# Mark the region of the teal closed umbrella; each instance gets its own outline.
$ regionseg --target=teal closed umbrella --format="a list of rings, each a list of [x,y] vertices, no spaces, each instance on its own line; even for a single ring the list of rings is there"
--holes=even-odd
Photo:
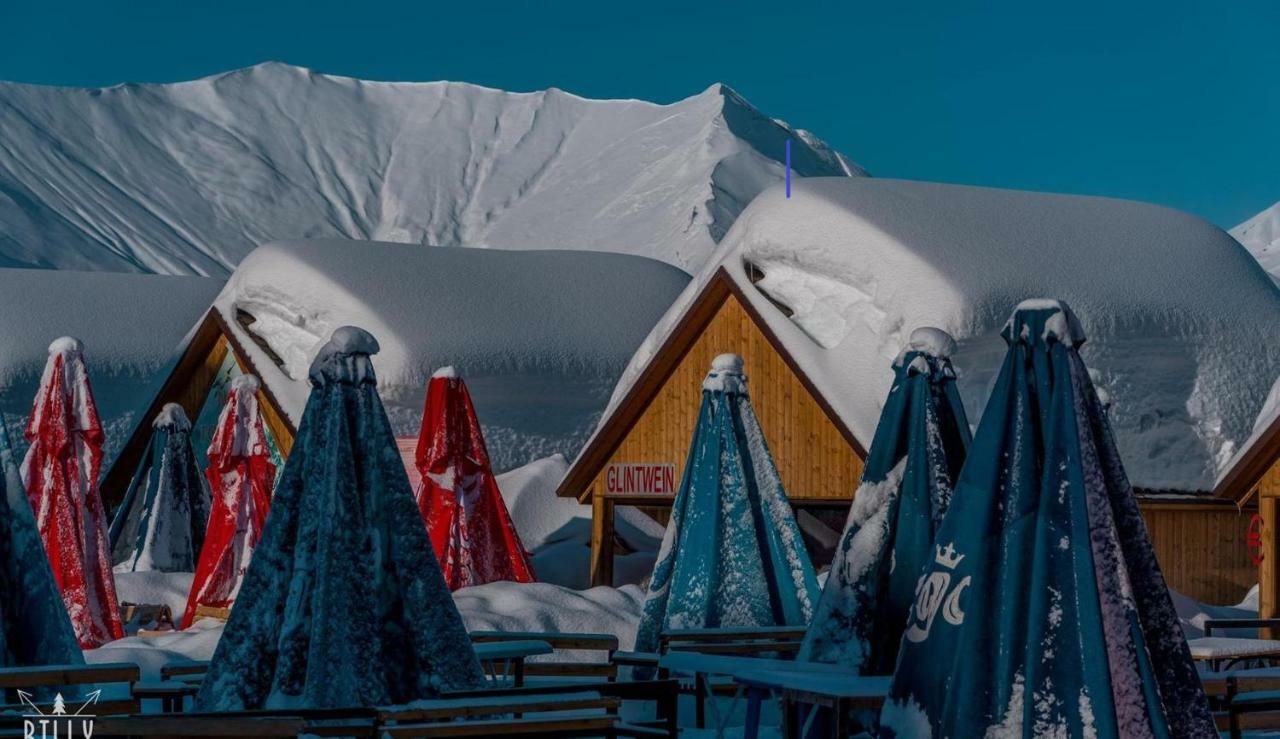
[[[713,627],[746,627],[808,624],[818,593],[816,578],[793,513],[749,399],[741,358],[727,353],[716,357],[704,383],[701,407],[685,469],[647,593],[636,641],[636,650],[655,651],[662,629]]]
[[[922,567],[932,558],[934,533],[951,499],[953,484],[964,460],[971,437],[949,357],[956,345],[951,336],[934,327],[914,330],[906,347],[893,364],[895,376],[866,459],[861,481],[812,622],[807,631],[798,659],[842,664],[864,674],[890,674],[893,670],[900,640]]]
[[[1067,305],[1050,299],[1020,303],[1003,330],[1008,351],[956,486],[954,498],[938,530],[932,557],[922,572],[901,645],[890,696],[881,714],[881,736],[914,737],[1217,737],[1207,704],[1143,521],[1120,460],[1108,421],[1078,350],[1086,337]]]

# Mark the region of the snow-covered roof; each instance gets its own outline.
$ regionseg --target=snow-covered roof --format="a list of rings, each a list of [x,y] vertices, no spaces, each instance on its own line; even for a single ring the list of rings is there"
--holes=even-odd
[[[90,381],[107,437],[105,451],[109,462],[148,405],[181,343],[222,286],[221,279],[52,270],[0,269],[0,396],[0,409],[5,413],[11,437],[18,444],[54,339],[67,334],[81,339]]]
[[[706,268],[692,282],[641,346],[616,389],[606,416],[617,406],[699,292],[721,270],[734,280],[830,406],[864,445],[870,441],[892,376],[890,365],[916,326],[938,326],[958,339],[953,359],[970,421],[978,421],[1006,348],[998,334],[1012,308],[1026,298],[1059,298],[1071,304],[1089,338],[1081,353],[1112,400],[1111,417],[1128,472],[1136,486],[1153,489],[1207,490],[1249,434],[1269,388],[1280,374],[1280,293],[1250,255],[1225,232],[1198,218],[1166,208],[1130,201],[880,179],[806,178],[796,182],[789,200],[781,187],[764,191],[741,215]]]
[[[427,381],[437,369],[451,364],[468,382],[496,469],[503,470],[558,452],[574,455],[596,423],[614,384],[641,341],[690,279],[680,269],[643,257],[579,251],[510,251],[361,242],[324,240],[269,243],[248,254],[214,304],[295,426],[311,389],[306,379],[311,360],[336,327],[350,324],[370,331],[382,349],[371,358],[382,398],[398,435],[417,435]]]

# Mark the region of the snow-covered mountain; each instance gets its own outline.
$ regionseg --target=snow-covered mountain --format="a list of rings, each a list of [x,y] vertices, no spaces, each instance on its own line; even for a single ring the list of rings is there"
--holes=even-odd
[[[460,83],[383,83],[330,76],[287,65],[269,63],[192,82],[79,89],[0,83],[0,265],[224,276],[255,246],[276,239],[334,237],[448,245],[606,250],[656,257],[690,271],[700,265],[752,197],[784,176],[784,144],[791,138],[793,171],[800,176],[861,175],[862,170],[813,136],[762,114],[729,88],[717,84],[690,98],[665,106],[637,100],[588,100],[556,89],[516,94]]]
[[[1280,201],[1229,231],[1230,234],[1249,250],[1278,285],[1280,285]]]

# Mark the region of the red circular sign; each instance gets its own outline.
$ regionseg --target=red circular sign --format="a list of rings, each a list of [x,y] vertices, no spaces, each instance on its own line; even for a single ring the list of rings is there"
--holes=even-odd
[[[1263,518],[1255,512],[1250,519],[1247,530],[1246,544],[1252,564],[1256,567],[1260,565],[1263,561],[1265,556],[1262,550],[1262,538]]]

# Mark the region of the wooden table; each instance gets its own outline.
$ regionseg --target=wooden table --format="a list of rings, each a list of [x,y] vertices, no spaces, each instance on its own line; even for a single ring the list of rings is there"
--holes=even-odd
[[[1187,642],[1193,660],[1209,662],[1211,669],[1217,670],[1236,662],[1253,659],[1271,659],[1280,658],[1280,640],[1271,640],[1212,636],[1190,639]]]
[[[798,717],[796,708],[799,704],[832,709],[834,736],[843,737],[848,733],[847,717],[853,709],[875,709],[882,705],[890,688],[892,676],[838,676],[816,672],[762,670],[737,674],[734,680],[747,689],[748,699],[746,722],[744,726],[744,739],[757,739],[759,728],[760,704],[765,696],[773,692],[781,693],[783,701],[783,736],[790,737]],[[799,739],[803,739],[811,725],[815,712],[810,709],[809,718],[801,728]]]
[[[721,654],[707,654],[695,652],[672,651],[658,657],[658,665],[664,674],[687,675],[694,677],[695,719],[697,728],[705,728],[705,707],[707,702],[715,700],[710,677],[715,676],[735,677],[742,674],[763,671],[794,672],[834,676],[839,679],[860,677],[857,673],[843,666],[835,664]],[[733,707],[746,688],[740,683],[728,713],[732,714]]]
[[[523,686],[525,661],[528,657],[551,654],[554,650],[551,644],[545,641],[529,639],[525,640],[502,641],[478,643],[472,645],[477,656],[489,677],[496,683],[500,678],[497,668],[500,662],[503,666],[503,675],[509,674],[513,675],[513,684],[517,687]]]

